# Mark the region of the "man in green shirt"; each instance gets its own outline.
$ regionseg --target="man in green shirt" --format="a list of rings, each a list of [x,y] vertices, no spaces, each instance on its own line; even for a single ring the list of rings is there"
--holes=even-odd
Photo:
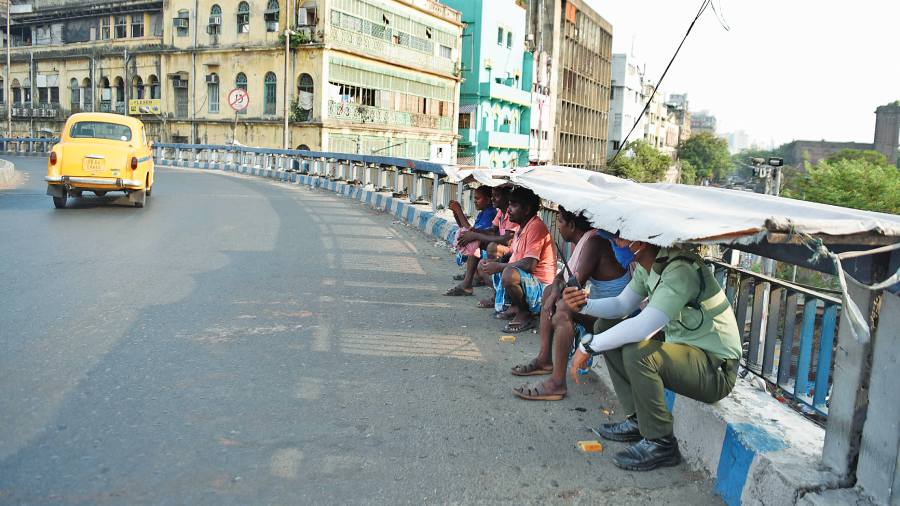
[[[622,422],[601,425],[595,432],[602,438],[618,441],[637,441],[635,445],[615,455],[614,462],[619,467],[632,470],[650,470],[660,466],[677,465],[681,460],[671,414],[665,406],[664,389],[704,402],[713,403],[727,396],[734,386],[741,349],[740,337],[733,310],[710,270],[696,254],[677,248],[663,248],[643,242],[616,239],[618,246],[628,246],[635,255],[636,268],[631,282],[618,297],[589,300],[584,292],[575,288],[566,288],[563,299],[575,311],[605,319],[623,318],[637,310],[644,299],[650,300],[638,316],[623,321],[609,328],[598,321],[595,331],[606,328],[603,332],[585,336],[572,361],[572,377],[578,382],[577,370],[584,368],[590,355],[603,353],[617,395],[626,417]],[[661,329],[665,330],[666,342],[649,339]]]

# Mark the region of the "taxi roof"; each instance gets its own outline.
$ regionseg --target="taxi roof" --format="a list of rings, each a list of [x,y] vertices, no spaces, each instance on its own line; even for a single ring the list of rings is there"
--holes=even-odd
[[[98,121],[126,125],[132,128],[142,128],[143,124],[139,119],[125,115],[119,114],[96,112],[84,112],[71,115],[67,120],[67,124],[69,124],[80,121]]]

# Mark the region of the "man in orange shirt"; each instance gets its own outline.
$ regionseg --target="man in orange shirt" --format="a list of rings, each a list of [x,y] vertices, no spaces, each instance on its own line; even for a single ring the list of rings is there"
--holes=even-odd
[[[510,193],[508,211],[510,220],[519,226],[510,246],[510,257],[508,262],[490,261],[483,264],[482,270],[488,274],[503,273],[495,287],[498,293],[498,301],[502,297],[504,304],[509,304],[509,309],[498,313],[497,318],[512,320],[503,328],[504,332],[515,333],[534,328],[534,315],[540,313],[544,288],[553,281],[556,274],[556,255],[549,230],[538,215],[540,207],[540,198],[528,189],[517,187]]]

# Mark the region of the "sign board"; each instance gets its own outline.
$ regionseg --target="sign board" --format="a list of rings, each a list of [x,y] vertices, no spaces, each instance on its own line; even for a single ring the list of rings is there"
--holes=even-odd
[[[246,109],[249,104],[249,96],[246,90],[240,88],[236,88],[230,91],[228,97],[228,102],[234,111],[240,111]]]
[[[161,114],[161,99],[131,99],[128,104],[129,106],[129,115],[154,114],[158,115]]]

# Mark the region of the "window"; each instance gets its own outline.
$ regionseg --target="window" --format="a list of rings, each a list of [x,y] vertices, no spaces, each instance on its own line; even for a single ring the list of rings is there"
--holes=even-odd
[[[101,20],[101,26],[100,37],[103,41],[111,38],[111,25],[109,17],[102,17]]]
[[[38,102],[41,104],[47,104],[48,102],[48,88],[44,87],[39,87],[38,90]]]
[[[149,89],[150,94],[149,99],[160,99],[160,90],[158,78],[154,75],[150,75],[148,79]]]
[[[125,125],[98,121],[82,121],[74,124],[70,132],[71,138],[86,138],[105,139],[123,141],[129,141],[132,137],[132,133],[131,128]]]
[[[502,45],[504,41],[504,30],[502,27],[498,27],[497,38],[497,44]]]
[[[82,81],[83,97],[83,110],[88,111],[93,111],[93,105],[92,86],[90,78],[86,78]]]
[[[4,82],[2,78],[0,78],[0,103],[4,103],[4,92],[5,88],[4,86]]]
[[[304,73],[299,77],[298,94],[298,104],[300,111],[299,117],[300,121],[310,121],[313,107],[314,89],[314,85],[312,77],[308,74]]]
[[[144,13],[136,14],[131,16],[131,34],[132,38],[139,38],[144,36]]]
[[[58,105],[59,103],[59,86],[49,87],[50,97],[50,103]]]
[[[264,78],[264,114],[274,115],[276,112],[276,103],[277,79],[274,73],[268,71]]]
[[[176,36],[187,36],[189,33],[189,11],[183,9],[178,11],[178,17],[174,18],[173,23],[176,30]]]
[[[212,35],[217,35],[221,33],[222,12],[221,8],[218,4],[214,4],[211,8],[207,32]]]
[[[444,45],[440,45],[439,48],[439,55],[444,58],[449,59],[453,58],[452,57],[452,48],[449,47]]]
[[[131,97],[135,99],[144,99],[144,90],[143,81],[140,76],[134,76],[132,80],[132,92]]]
[[[235,87],[240,89],[247,90],[247,78],[245,74],[241,72],[237,74],[235,81]],[[247,108],[238,111],[238,114],[246,114]]]
[[[512,46],[512,41],[513,35],[511,32],[507,32],[506,35],[506,44],[507,48],[511,48]]]
[[[459,129],[467,129],[471,128],[471,121],[472,115],[469,113],[459,113]]]
[[[277,32],[279,29],[279,14],[280,10],[278,0],[269,0],[264,14],[264,18],[266,23],[266,28],[267,32]]]
[[[237,29],[238,33],[249,33],[250,29],[250,10],[249,5],[246,1],[242,1],[238,6],[237,13]]]
[[[220,109],[219,108],[220,101],[219,92],[219,78],[217,74],[214,73],[207,76],[207,90],[208,112],[211,113],[219,113]]]
[[[119,15],[115,17],[115,38],[119,39],[127,37],[127,16],[123,15]]]

